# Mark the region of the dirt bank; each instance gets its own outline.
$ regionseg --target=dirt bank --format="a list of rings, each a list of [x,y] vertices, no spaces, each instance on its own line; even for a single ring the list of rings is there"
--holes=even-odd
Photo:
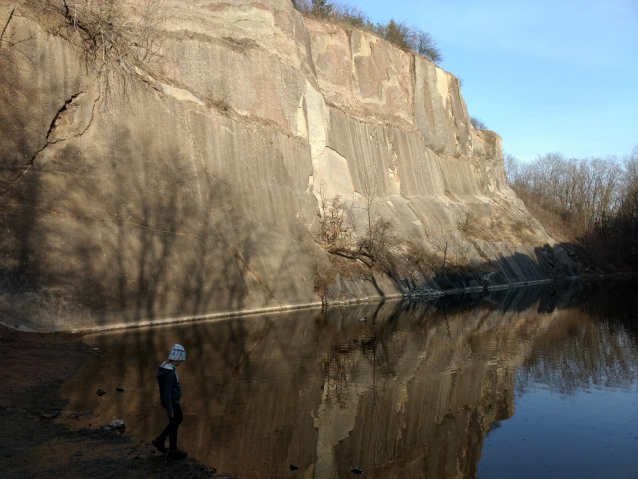
[[[76,335],[22,333],[0,326],[0,445],[0,476],[4,478],[48,478],[53,477],[78,478],[103,478],[116,477],[139,478],[229,478],[193,460],[167,462],[164,457],[149,444],[136,441],[124,434],[98,429],[73,430],[55,421],[64,409],[67,402],[59,396],[60,386],[77,372],[95,353]]]

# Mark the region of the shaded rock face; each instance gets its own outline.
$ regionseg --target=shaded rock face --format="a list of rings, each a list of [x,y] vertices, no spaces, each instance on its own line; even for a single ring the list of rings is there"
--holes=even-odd
[[[374,184],[374,215],[390,222],[396,238],[471,265],[489,261],[497,268],[485,284],[528,281],[577,274],[573,264],[506,185],[500,139],[494,132],[473,130],[457,79],[419,55],[406,53],[369,34],[302,17],[288,0],[212,2],[168,1],[154,57],[129,67],[127,81],[109,81],[98,58],[88,61],[81,54],[80,34],[65,24],[61,13],[24,1],[0,3],[0,22],[4,40],[0,52],[0,231],[0,309],[5,323],[43,330],[101,328],[220,313],[321,303],[314,285],[315,275],[329,267],[328,255],[318,242],[322,198],[342,197],[347,204],[353,239],[366,234],[366,185]],[[399,267],[392,278],[380,276],[374,285],[364,277],[339,278],[325,300],[400,295],[429,281],[431,277],[410,264]],[[121,10],[134,19],[140,14],[135,1]]]

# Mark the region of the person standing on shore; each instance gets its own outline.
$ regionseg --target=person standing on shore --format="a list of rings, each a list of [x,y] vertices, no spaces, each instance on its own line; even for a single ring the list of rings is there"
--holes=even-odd
[[[179,344],[175,344],[171,349],[167,361],[162,362],[158,368],[156,376],[158,381],[161,404],[166,409],[169,419],[169,423],[166,427],[152,443],[156,448],[170,459],[183,459],[187,457],[187,454],[177,448],[177,441],[178,429],[183,420],[183,414],[181,409],[180,402],[182,395],[182,390],[176,370],[185,360],[185,349]],[[169,447],[168,452],[165,446],[165,442],[168,436],[169,442]]]

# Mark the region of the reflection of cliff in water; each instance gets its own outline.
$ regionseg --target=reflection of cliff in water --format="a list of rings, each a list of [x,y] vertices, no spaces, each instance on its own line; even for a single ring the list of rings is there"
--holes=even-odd
[[[488,296],[446,298],[436,303],[387,303],[326,312],[307,311],[98,335],[87,337],[87,341],[103,353],[63,387],[63,394],[70,398],[70,411],[94,410],[101,425],[119,417],[127,423],[127,433],[148,441],[160,431],[166,420],[160,407],[154,375],[157,365],[175,341],[186,346],[188,361],[179,371],[185,394],[183,405],[185,416],[180,438],[181,446],[197,459],[239,477],[349,477],[352,466],[364,467],[367,477],[475,477],[483,441],[492,422],[509,418],[513,413],[516,370],[531,353],[531,346],[562,313],[560,308],[570,302],[574,293],[558,292],[553,285],[494,293]],[[100,387],[110,392],[99,398],[94,391]],[[119,385],[127,390],[123,393],[114,392]],[[290,463],[301,468],[291,472]]]

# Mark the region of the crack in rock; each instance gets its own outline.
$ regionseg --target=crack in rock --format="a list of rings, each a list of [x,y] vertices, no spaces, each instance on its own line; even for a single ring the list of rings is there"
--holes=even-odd
[[[2,39],[7,28],[13,16],[14,11],[16,7],[11,6],[9,9],[7,18],[4,26],[2,30],[2,32],[0,32],[0,46],[1,48]]]
[[[84,93],[80,92],[81,93],[77,93],[70,97],[58,111],[54,117],[50,125],[46,135],[47,144],[40,151],[40,152],[45,149],[49,142],[50,137],[53,132],[57,126],[60,119],[61,119],[62,115],[76,99],[80,97]]]
[[[0,192],[0,197],[5,196],[15,185],[21,178],[33,165],[37,157],[49,146],[56,143],[80,136],[86,132],[90,126],[93,120],[95,106],[99,100],[99,96],[95,99],[90,118],[86,127],[80,132],[67,138],[51,139],[51,138],[59,124],[63,114],[68,110],[70,106],[77,102],[75,101],[82,96],[85,92],[79,92],[70,97],[55,114],[50,124],[45,137],[45,143],[31,158],[25,165],[23,169],[14,180],[10,182],[2,192]]]
[[[219,235],[224,242],[227,248],[235,260],[239,262],[244,268],[248,272],[252,275],[255,279],[272,297],[282,307],[284,306],[282,302],[278,300],[272,291],[262,280],[254,269],[248,264],[239,250],[227,240],[225,236],[220,232],[218,232]]]

